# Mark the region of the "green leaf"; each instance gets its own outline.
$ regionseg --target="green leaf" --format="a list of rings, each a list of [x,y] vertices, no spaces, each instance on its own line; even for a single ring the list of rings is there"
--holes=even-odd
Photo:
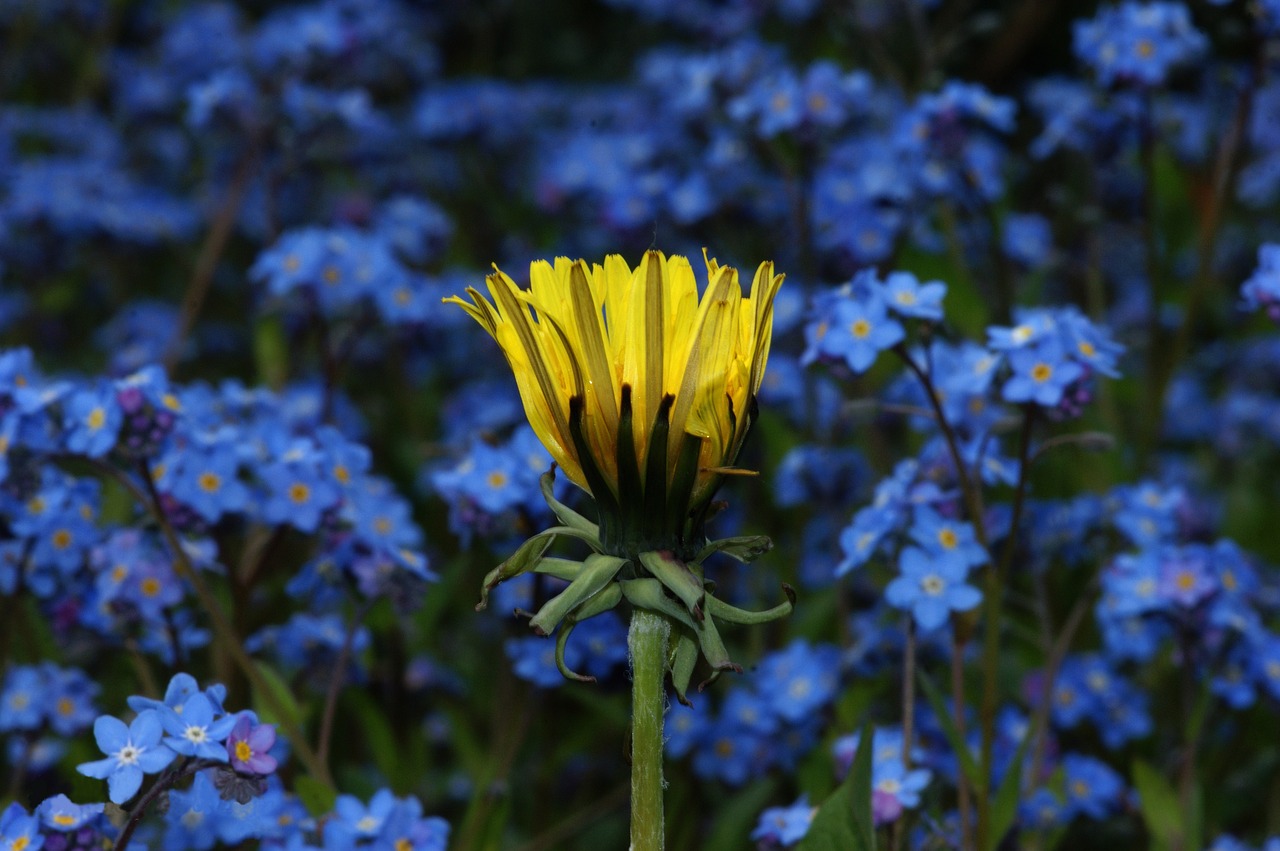
[[[332,812],[336,801],[337,793],[335,789],[311,775],[301,775],[293,779],[293,788],[298,797],[310,815],[318,818]]]
[[[289,346],[286,333],[280,320],[274,317],[264,317],[255,324],[253,339],[253,353],[260,382],[271,388],[278,389],[286,383],[289,370]]]
[[[995,794],[990,814],[991,825],[984,851],[995,851],[1000,845],[1005,835],[1014,824],[1021,795],[1023,768],[1026,752],[1032,738],[1029,730],[1023,737],[998,789]]]
[[[981,783],[982,775],[966,743],[959,733],[954,723],[951,710],[937,687],[924,671],[920,670],[917,675],[923,691],[952,749],[959,761],[962,771],[971,787],[977,791],[985,788]]]
[[[254,665],[260,674],[262,684],[270,694],[270,698],[255,689],[252,696],[254,708],[263,722],[290,727],[298,730],[302,730],[302,711],[289,685],[280,673],[263,661],[255,661]]]
[[[414,779],[411,771],[407,772],[403,750],[390,723],[386,709],[366,689],[355,688],[346,690],[343,699],[344,706],[352,710],[358,721],[357,728],[361,730],[360,743],[366,747],[376,766],[398,792],[408,791],[404,781]]]
[[[1154,841],[1151,847],[1155,849],[1169,848],[1179,843],[1185,832],[1184,814],[1177,794],[1167,779],[1151,765],[1140,759],[1135,759],[1132,766],[1133,783],[1140,797],[1140,808],[1143,819]]]
[[[848,777],[820,806],[806,835],[797,846],[797,851],[875,851],[876,841],[871,807],[872,791],[871,779],[872,775],[873,727],[868,722],[859,735],[859,743]]]
[[[767,806],[777,789],[778,781],[767,775],[729,797],[722,805],[715,807],[715,829],[701,847],[711,849],[738,849],[752,847],[749,837],[761,810]]]

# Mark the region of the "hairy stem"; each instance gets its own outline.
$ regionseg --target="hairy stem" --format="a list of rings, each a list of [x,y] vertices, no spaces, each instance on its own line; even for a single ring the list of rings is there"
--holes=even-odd
[[[636,608],[632,616],[628,636],[632,670],[631,821],[631,851],[662,851],[664,845],[663,780],[663,721],[665,697],[664,686],[665,663],[670,625],[662,615]]]

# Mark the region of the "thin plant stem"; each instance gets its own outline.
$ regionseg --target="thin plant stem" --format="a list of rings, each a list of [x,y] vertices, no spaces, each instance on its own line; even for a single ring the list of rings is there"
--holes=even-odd
[[[670,624],[662,615],[637,608],[632,615],[628,635],[632,674],[631,814],[631,851],[660,851],[664,848],[663,775],[663,717],[665,708],[664,675]]]
[[[967,729],[963,653],[963,644],[953,639],[950,662],[950,674],[954,724],[960,741],[965,741]],[[960,770],[957,777],[957,804],[960,832],[960,851],[968,851],[972,846],[972,806],[968,781],[964,772]]]
[[[290,741],[292,751],[308,772],[327,786],[334,785],[326,766],[319,762],[307,742],[304,733],[290,718],[287,710],[267,683],[238,638],[230,620],[215,596],[189,559],[163,509],[148,464],[141,460],[138,471],[143,482],[141,487],[122,471],[110,464],[99,462],[95,466],[113,477],[129,490],[136,500],[155,520],[172,552],[177,573],[189,581],[209,619],[217,640],[229,653],[257,694],[277,717]]]
[[[1227,199],[1231,197],[1242,165],[1240,154],[1255,107],[1256,95],[1266,78],[1268,50],[1266,40],[1255,36],[1252,63],[1247,80],[1237,102],[1232,120],[1217,151],[1212,172],[1211,189],[1201,222],[1196,273],[1189,289],[1183,313],[1184,319],[1175,335],[1165,369],[1159,377],[1159,398],[1162,406],[1151,410],[1161,411],[1170,380],[1190,349],[1192,334],[1201,316],[1204,302],[1216,282],[1213,265]]]
[[[211,761],[201,759],[180,764],[162,774],[139,800],[129,814],[128,820],[112,847],[114,851],[124,851],[128,846],[135,831],[144,818],[149,807],[165,792],[172,788],[177,781],[213,764]]]
[[[999,562],[992,565],[987,574],[982,613],[984,624],[982,666],[983,686],[980,714],[981,739],[980,778],[981,788],[978,803],[977,841],[980,848],[987,848],[996,837],[991,837],[991,796],[989,792],[990,774],[993,762],[996,717],[999,697],[1000,622],[1003,605],[1003,589],[1005,578],[1011,568],[1017,542],[1017,532],[1024,508],[1030,467],[1029,463],[1031,439],[1037,408],[1029,403],[1024,410],[1023,425],[1019,440],[1019,477],[1016,487],[1009,529]]]
[[[196,321],[212,284],[217,265],[226,248],[258,162],[257,147],[255,143],[241,158],[229,189],[210,227],[196,260],[179,313],[178,326],[170,340],[164,358],[165,371],[172,374],[181,354],[184,343]]]
[[[327,766],[338,697],[345,681],[345,673],[351,657],[356,633],[372,608],[375,600],[371,599],[364,602],[354,616],[345,633],[343,643],[332,670],[325,698],[316,750],[316,759]]]
[[[1147,372],[1145,384],[1147,391],[1146,409],[1149,415],[1144,421],[1139,448],[1143,463],[1153,449],[1159,434],[1161,403],[1160,375],[1163,369],[1164,343],[1161,321],[1162,279],[1162,267],[1158,244],[1155,219],[1157,214],[1154,121],[1150,93],[1143,96],[1139,121],[1139,135],[1138,152],[1142,181],[1142,195],[1141,232],[1150,304],[1147,320]]]
[[[916,376],[925,391],[955,466],[967,512],[975,528],[975,532],[980,544],[987,550],[987,538],[980,497],[973,478],[959,450],[959,441],[943,410],[941,402],[929,374],[912,358],[904,345],[900,342],[892,349]]]
[[[1195,838],[1189,829],[1195,806],[1195,793],[1197,785],[1197,754],[1199,743],[1199,725],[1192,723],[1196,708],[1197,681],[1194,666],[1195,649],[1194,638],[1184,626],[1181,638],[1181,658],[1180,685],[1184,732],[1184,745],[1179,767],[1178,786],[1179,801],[1183,815],[1183,830],[1173,844],[1173,851],[1194,851],[1192,844]]]
[[[1037,785],[1047,757],[1048,747],[1048,724],[1052,703],[1052,694],[1058,674],[1076,633],[1090,608],[1092,593],[1087,589],[1077,600],[1068,615],[1061,629],[1049,650],[1044,674],[1042,679],[1040,700],[1033,713],[1029,733],[1032,737],[1032,761],[1029,775],[1031,783]]]
[[[905,638],[903,655],[902,712],[902,760],[904,771],[910,771],[914,731],[915,684],[916,670],[916,641],[914,620],[908,613],[905,617]],[[901,849],[903,820],[898,818],[893,824],[891,835],[891,846],[894,851]]]
[[[602,797],[562,820],[543,833],[515,849],[515,851],[549,851],[553,849],[563,847],[565,842],[616,809],[627,799],[628,785],[624,782]]]

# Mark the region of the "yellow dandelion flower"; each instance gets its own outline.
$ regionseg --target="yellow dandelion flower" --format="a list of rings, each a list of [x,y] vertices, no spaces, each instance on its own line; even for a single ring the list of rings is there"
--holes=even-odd
[[[732,468],[756,412],[756,396],[764,375],[771,339],[774,298],[783,279],[767,260],[757,268],[749,294],[743,295],[737,270],[706,256],[707,285],[700,300],[694,273],[686,258],[650,250],[633,271],[621,256],[609,255],[601,265],[563,258],[531,264],[529,289],[523,289],[498,268],[487,279],[490,298],[468,287],[468,301],[456,296],[445,300],[460,305],[497,341],[512,368],[527,417],[558,466],[597,501],[602,539],[633,552],[636,545],[701,545],[701,518],[724,475],[742,471]]]

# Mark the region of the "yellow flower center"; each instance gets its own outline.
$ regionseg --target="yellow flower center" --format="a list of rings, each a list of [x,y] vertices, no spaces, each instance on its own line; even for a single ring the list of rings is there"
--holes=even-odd
[[[214,472],[206,471],[199,476],[198,481],[198,485],[203,492],[210,493],[217,492],[221,486],[222,480],[220,476]]]
[[[245,762],[249,761],[254,756],[254,752],[246,740],[237,741],[234,748],[235,757],[238,761]]]
[[[153,577],[149,577],[142,580],[140,584],[140,589],[144,596],[151,597],[155,597],[160,593],[162,586],[160,581]]]
[[[1032,370],[1031,375],[1036,382],[1041,383],[1048,381],[1051,377],[1053,373],[1052,367],[1046,363],[1040,362],[1035,365]]]
[[[106,421],[106,413],[102,407],[96,407],[91,410],[86,418],[86,423],[90,429],[95,431],[103,427]]]
[[[290,499],[296,504],[302,504],[309,500],[311,493],[309,487],[303,483],[294,483],[289,489],[288,494]]]
[[[52,542],[55,548],[59,550],[65,550],[72,544],[73,537],[69,530],[63,529],[57,529],[52,536]]]
[[[339,282],[341,275],[340,271],[336,266],[330,265],[325,267],[322,273],[323,278],[326,284],[330,285],[334,285]]]
[[[865,319],[857,319],[850,325],[850,330],[854,337],[860,339],[866,338],[871,333],[871,324]]]
[[[948,550],[953,549],[958,545],[958,537],[955,531],[950,528],[944,528],[939,531],[938,536],[939,542],[943,548]]]
[[[65,813],[57,813],[53,815],[52,820],[59,826],[67,827],[75,824],[77,820],[73,815]]]

